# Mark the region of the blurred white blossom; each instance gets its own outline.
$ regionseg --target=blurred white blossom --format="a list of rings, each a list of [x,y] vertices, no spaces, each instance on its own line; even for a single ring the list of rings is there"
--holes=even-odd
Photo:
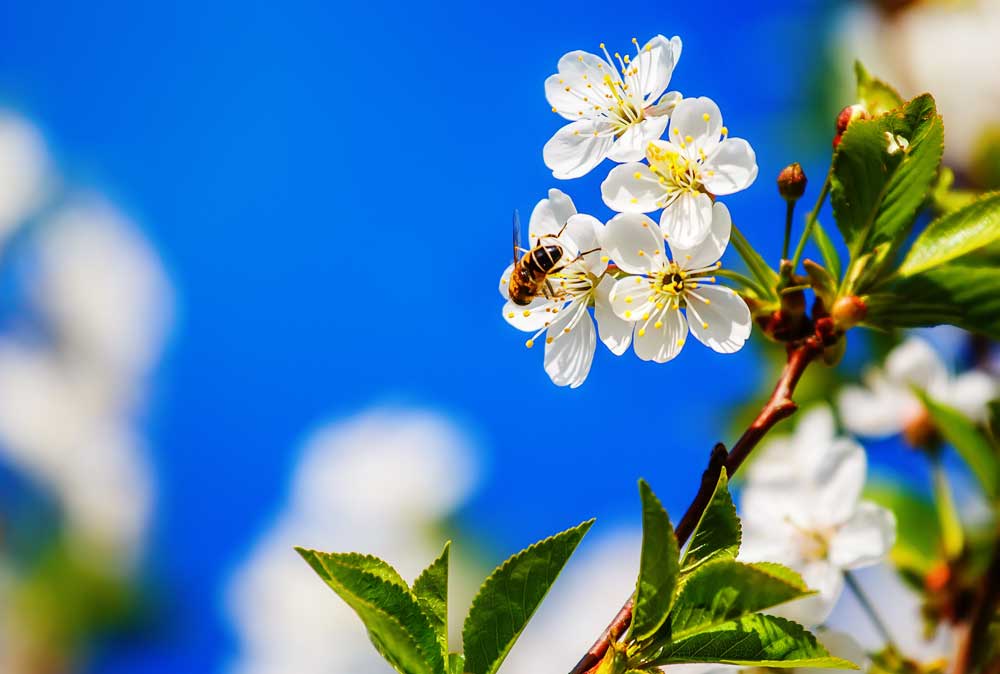
[[[943,361],[927,342],[917,337],[910,337],[891,352],[886,359],[884,368],[871,368],[863,375],[864,386],[846,386],[838,396],[839,410],[845,426],[852,432],[864,436],[885,436],[902,433],[917,439],[927,423],[927,413],[913,390],[915,388],[925,392],[933,399],[953,407],[977,422],[986,421],[987,403],[998,394],[997,380],[983,372],[973,369],[956,377],[951,374]]]
[[[49,182],[49,159],[42,136],[29,122],[11,112],[0,110],[0,243],[30,215],[41,204]]]
[[[808,625],[823,623],[840,596],[844,585],[843,572],[876,564],[887,555],[895,540],[895,518],[891,511],[860,498],[866,477],[867,465],[864,449],[851,439],[836,436],[832,411],[823,405],[804,414],[792,437],[776,437],[760,448],[757,458],[747,469],[747,479],[741,498],[744,538],[740,557],[749,561],[767,561],[783,563],[801,573],[806,584],[819,593],[777,608],[771,612]]]
[[[334,551],[361,551],[379,556],[394,565],[405,578],[412,579],[439,554],[444,540],[432,529],[461,504],[476,480],[477,466],[468,438],[448,420],[431,412],[383,407],[323,427],[309,439],[292,481],[289,502],[237,572],[229,589],[228,606],[241,646],[229,669],[233,674],[380,674],[392,671],[371,645],[357,616],[330,591],[293,549],[294,545]],[[458,546],[452,548],[450,606],[466,607],[478,580],[469,571]],[[457,644],[461,634],[453,630],[452,639]],[[461,621],[452,619],[453,627],[461,628]]]

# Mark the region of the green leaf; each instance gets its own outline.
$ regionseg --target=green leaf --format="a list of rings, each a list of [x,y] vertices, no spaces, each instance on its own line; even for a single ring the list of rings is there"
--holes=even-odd
[[[778,275],[763,259],[760,255],[750,244],[734,224],[731,233],[731,242],[743,260],[748,270],[758,282],[761,287],[768,292],[760,299],[769,299],[777,301],[777,296],[774,291],[779,279]]]
[[[473,602],[463,630],[463,636],[466,662],[464,670],[470,674],[494,674],[583,537],[594,522],[590,520],[535,544],[510,558],[497,568],[483,584]]]
[[[897,108],[904,104],[900,95],[893,87],[881,80],[871,76],[860,61],[855,61],[855,69],[859,102],[865,107],[866,111],[873,115],[879,115]]]
[[[936,177],[943,150],[943,125],[936,111],[933,98],[926,94],[912,100],[899,110],[873,119],[857,119],[849,125],[835,154],[833,165],[831,196],[836,222],[850,250],[852,261],[884,244],[879,260],[892,259],[895,249],[907,234]],[[900,136],[908,141],[908,149],[889,154],[887,134],[893,137]]]
[[[692,535],[688,546],[680,565],[686,574],[702,563],[720,558],[735,559],[739,551],[741,539],[741,525],[734,505],[728,490],[727,474],[724,469],[721,473],[711,500],[705,509]]]
[[[968,206],[936,219],[916,238],[898,272],[899,276],[909,276],[925,271],[986,247],[1000,240],[1000,193],[991,193],[977,200]]]
[[[447,609],[450,542],[447,542],[440,556],[426,568],[414,582],[413,587],[413,593],[422,609],[436,632],[443,651],[447,652],[448,644]]]
[[[935,427],[942,436],[957,452],[976,477],[987,497],[992,501],[996,501],[1000,484],[1000,458],[983,432],[969,419],[953,408],[931,398],[924,392],[916,391],[934,422]]]
[[[657,656],[654,664],[659,666],[683,663],[719,663],[746,666],[769,667],[801,667],[859,669],[853,663],[830,655],[812,634],[794,622],[763,614],[744,616],[717,626],[710,631],[702,632],[667,645]]]
[[[463,655],[456,653],[452,653],[448,655],[448,668],[447,670],[448,674],[463,674],[464,670],[464,664],[465,660]]]
[[[647,483],[640,479],[639,485],[643,514],[641,556],[630,634],[638,641],[645,641],[653,635],[668,618],[676,590],[679,570],[679,550],[678,543],[667,513]]]
[[[444,655],[433,628],[411,592],[396,580],[400,578],[386,563],[372,557],[354,554],[325,553],[301,548],[295,548],[325,582],[358,614],[368,631],[370,639],[380,653],[401,674],[444,674]]]
[[[841,279],[842,270],[841,261],[834,243],[817,218],[813,226],[812,235],[818,247],[823,258],[824,263],[831,276],[836,280]]]
[[[938,562],[941,545],[941,532],[934,505],[928,497],[896,481],[870,481],[865,490],[866,497],[892,511],[895,515],[897,535],[891,554],[892,560],[898,568],[916,571],[922,577]]]
[[[909,277],[891,278],[865,299],[868,309],[865,325],[879,329],[923,327],[948,324],[986,335],[994,339],[1000,339],[1000,268],[947,264]]]
[[[671,618],[671,635],[675,642],[699,633],[712,630],[718,626],[741,617],[799,598],[812,594],[797,573],[779,565],[748,565],[729,559],[720,559],[703,565],[687,578],[677,598]]]

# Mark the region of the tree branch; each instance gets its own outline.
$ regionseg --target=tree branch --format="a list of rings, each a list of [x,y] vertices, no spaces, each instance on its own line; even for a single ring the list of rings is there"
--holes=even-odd
[[[805,369],[824,350],[824,336],[817,328],[817,332],[789,349],[786,364],[768,401],[728,454],[721,442],[714,447],[697,493],[675,530],[679,545],[683,547],[691,535],[710,501],[723,466],[730,477],[735,473],[759,442],[777,423],[793,414],[797,408],[791,397]],[[612,642],[620,638],[628,628],[632,619],[633,598],[630,597],[609,625],[569,674],[591,674],[601,661]]]

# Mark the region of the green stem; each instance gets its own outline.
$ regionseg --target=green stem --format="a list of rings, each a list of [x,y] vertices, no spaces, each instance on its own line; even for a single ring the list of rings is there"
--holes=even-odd
[[[805,226],[798,242],[792,261],[792,270],[797,269],[807,241],[811,236],[814,225],[830,191],[832,175],[832,166],[827,175],[814,207],[807,217]]]
[[[789,246],[790,242],[792,223],[797,200],[793,199],[787,199],[785,226],[781,260],[788,259]]]
[[[844,576],[847,585],[855,596],[872,623],[883,639],[887,648],[895,652],[899,651],[892,638],[886,625],[882,620],[855,577],[850,571],[845,571]]]

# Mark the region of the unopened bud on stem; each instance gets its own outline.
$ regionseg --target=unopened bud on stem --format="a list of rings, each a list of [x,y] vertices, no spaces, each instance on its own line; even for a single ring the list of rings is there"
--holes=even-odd
[[[847,129],[850,123],[857,119],[869,119],[870,115],[862,104],[855,104],[847,106],[841,110],[836,119],[836,132],[833,141],[833,147],[836,148],[840,143],[843,134]]]
[[[851,295],[842,297],[836,300],[831,311],[831,315],[837,328],[841,330],[846,330],[855,326],[863,320],[867,314],[867,307],[864,301],[859,297]]]
[[[788,201],[795,201],[802,197],[805,191],[807,182],[807,178],[800,164],[796,162],[785,167],[779,174],[777,180],[778,189],[781,196]]]

